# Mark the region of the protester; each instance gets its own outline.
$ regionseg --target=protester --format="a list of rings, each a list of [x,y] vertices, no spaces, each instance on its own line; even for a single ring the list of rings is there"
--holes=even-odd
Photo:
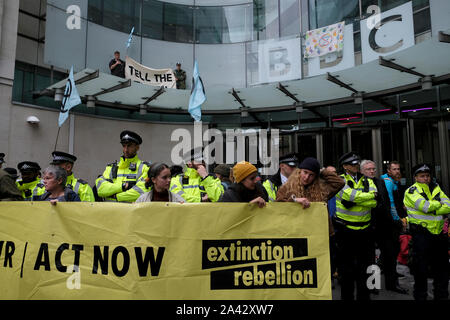
[[[176,83],[176,88],[179,89],[186,89],[186,73],[185,71],[181,69],[181,63],[178,62],[176,65],[176,68],[174,72]]]
[[[443,232],[445,214],[446,215],[450,213],[450,201],[448,197],[437,184],[432,181],[431,176],[431,170],[429,166],[425,164],[420,164],[412,167],[412,173],[415,183],[409,188],[404,197],[404,204],[407,208],[408,220],[412,237],[412,273],[414,276],[414,290],[413,295],[416,300],[426,300],[428,295],[428,275],[433,278],[434,296],[434,300],[448,300],[449,261],[448,252],[448,235]]]
[[[109,63],[109,67],[111,71],[111,74],[120,77],[125,78],[125,63],[124,61],[120,59],[120,53],[119,51],[115,51],[114,54],[114,59],[112,59]]]
[[[182,203],[186,201],[183,198],[177,194],[169,191],[171,176],[170,168],[166,164],[162,163],[155,163],[150,167],[146,181],[145,187],[150,190],[139,197],[136,201],[136,203],[145,202],[155,202],[159,201],[166,202],[177,202]]]
[[[70,188],[66,187],[67,173],[64,169],[54,165],[51,165],[43,171],[43,181],[46,191],[43,195],[34,197],[33,198],[34,201],[50,201],[54,206],[58,202],[72,202],[81,201],[78,195]]]
[[[298,167],[299,161],[296,155],[292,153],[283,156],[279,158],[279,168],[276,174],[275,174],[265,181],[264,181],[263,185],[268,193],[269,201],[272,202],[276,200],[278,190],[282,185],[286,183],[289,177],[295,170]]]
[[[4,170],[0,168],[0,201],[12,201],[23,200],[22,194],[21,193],[18,189],[15,183],[13,178]]]
[[[59,151],[52,152],[53,160],[51,164],[59,166],[67,171],[67,177],[66,186],[72,189],[80,197],[81,201],[91,202],[95,201],[94,193],[88,183],[84,180],[75,178],[72,171],[77,157],[71,154]]]
[[[235,181],[225,192],[219,201],[220,202],[243,202],[254,203],[258,205],[258,207],[263,208],[268,200],[267,192],[260,182],[257,182],[258,173],[257,168],[250,163],[245,161],[240,161],[232,169],[234,180]]]
[[[120,142],[122,146],[123,155],[121,157],[119,163],[115,162],[107,165],[107,166],[101,177],[96,180],[96,184],[98,196],[102,197],[108,202],[134,202],[144,193],[145,185],[144,179],[147,175],[150,163],[140,160],[137,154],[142,143],[142,139],[137,133],[126,130],[121,132],[120,137]]]
[[[21,191],[24,200],[31,201],[34,197],[39,196],[45,193],[44,185],[41,181],[40,176],[40,172],[41,168],[38,163],[30,161],[25,161],[19,163],[17,167],[21,175],[21,179],[16,181],[17,188]]]
[[[203,159],[203,148],[193,148],[182,156],[186,165],[184,173],[171,178],[170,191],[179,195],[184,198],[186,202],[192,203],[207,202],[215,202],[219,200],[224,190],[220,180],[215,178],[211,175],[209,175],[206,169],[206,165]]]
[[[278,190],[276,201],[285,202],[296,202],[302,205],[305,209],[310,207],[310,202],[326,202],[336,195],[345,185],[345,181],[335,173],[334,173],[325,169],[320,171],[320,165],[316,158],[308,157],[301,162],[298,169],[295,170],[290,176],[286,183]],[[329,223],[328,227],[331,236],[334,232],[330,217],[328,216]]]
[[[229,165],[225,164],[220,164],[215,167],[214,172],[216,176],[221,182],[222,185],[224,189],[224,191],[226,191],[232,183],[230,179],[230,177],[231,169]]]

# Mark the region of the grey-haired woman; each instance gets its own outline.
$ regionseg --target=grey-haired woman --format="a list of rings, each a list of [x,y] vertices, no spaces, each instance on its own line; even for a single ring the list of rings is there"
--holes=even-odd
[[[54,165],[51,165],[43,171],[43,176],[42,180],[45,187],[46,192],[42,195],[32,200],[39,201],[49,201],[54,205],[58,202],[67,202],[80,201],[79,196],[71,189],[66,187],[67,174],[66,170]]]

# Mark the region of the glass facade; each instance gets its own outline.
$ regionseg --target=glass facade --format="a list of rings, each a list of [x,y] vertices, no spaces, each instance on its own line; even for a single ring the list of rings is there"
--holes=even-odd
[[[206,44],[234,43],[258,40],[275,39],[281,36],[300,35],[300,0],[255,0],[251,3],[223,6],[190,6],[154,0],[88,0],[88,20],[92,22],[114,30],[129,33],[132,27],[135,26],[135,34],[152,39],[176,42]]]

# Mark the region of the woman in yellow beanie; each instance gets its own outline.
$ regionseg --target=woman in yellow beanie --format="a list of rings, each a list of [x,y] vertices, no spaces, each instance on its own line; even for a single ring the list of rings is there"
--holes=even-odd
[[[257,168],[249,162],[241,161],[234,166],[232,170],[233,177],[235,182],[227,189],[219,201],[220,202],[243,202],[256,203],[260,208],[264,207],[268,199],[267,192],[258,179],[258,175]]]

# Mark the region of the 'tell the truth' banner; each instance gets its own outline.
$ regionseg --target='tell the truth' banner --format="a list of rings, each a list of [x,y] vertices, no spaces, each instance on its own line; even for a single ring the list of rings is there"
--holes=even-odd
[[[168,88],[176,88],[176,81],[175,76],[171,68],[165,69],[152,69],[142,65],[137,62],[130,57],[126,57],[125,78],[134,81],[149,85]]]
[[[203,300],[280,299],[331,299],[331,290],[327,212],[325,203],[313,203],[307,210],[294,203],[271,203],[262,209],[246,203],[218,203],[196,204],[160,203],[124,204],[118,203],[62,203],[52,206],[47,202],[0,202],[0,299],[199,299]]]

